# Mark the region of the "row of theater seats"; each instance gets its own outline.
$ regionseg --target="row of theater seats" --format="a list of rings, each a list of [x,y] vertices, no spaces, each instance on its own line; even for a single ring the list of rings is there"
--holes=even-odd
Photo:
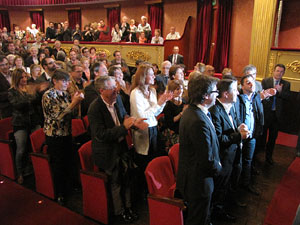
[[[146,169],[145,174],[149,191],[148,199],[150,220],[150,225],[162,225],[164,224],[183,225],[183,211],[186,207],[181,199],[174,198],[174,193],[176,186],[176,176],[178,167],[179,149],[179,144],[175,144],[170,150],[169,156],[161,156],[151,161]],[[82,186],[83,200],[83,214],[93,219],[105,224],[109,224],[109,217],[110,213],[107,186],[108,179],[105,173],[99,171],[94,164],[92,157],[91,140],[82,145],[78,151],[81,165],[80,177]],[[47,147],[45,144],[45,135],[42,128],[30,134],[33,153],[30,154],[34,170],[36,187],[36,191],[52,199],[55,199],[55,194],[52,173],[47,152]],[[0,173],[14,180],[16,179],[12,143],[9,137],[12,132],[11,117],[0,121]],[[87,116],[83,119],[72,119],[72,136],[75,138],[82,135],[87,132],[88,122]],[[129,148],[133,147],[130,131],[128,132],[127,141]]]

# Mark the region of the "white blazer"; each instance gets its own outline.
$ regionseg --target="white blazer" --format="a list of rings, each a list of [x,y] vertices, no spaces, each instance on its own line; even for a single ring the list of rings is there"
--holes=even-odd
[[[165,103],[161,106],[157,104],[157,98],[155,89],[151,88],[150,96],[148,100],[139,88],[135,88],[130,94],[130,98],[131,116],[138,118],[146,118],[145,122],[148,123],[149,127],[157,126],[158,123],[156,118],[163,110]],[[136,152],[143,155],[148,155],[149,145],[149,136],[148,129],[143,130],[132,130],[133,137],[133,141]]]

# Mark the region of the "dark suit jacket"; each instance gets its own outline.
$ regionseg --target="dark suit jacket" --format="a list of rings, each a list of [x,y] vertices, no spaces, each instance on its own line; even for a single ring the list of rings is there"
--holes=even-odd
[[[32,56],[28,56],[25,60],[24,62],[25,66],[26,67],[30,67],[33,63],[34,65],[34,62]]]
[[[46,40],[51,39],[55,39],[56,37],[56,32],[54,28],[48,27],[47,26],[46,33]]]
[[[222,167],[220,164],[219,153],[219,142],[214,128],[209,119],[200,108],[195,105],[190,105],[185,111],[180,121],[179,133],[180,141],[179,140],[180,146],[178,172],[176,187],[182,195],[186,196],[186,189],[193,190],[192,193],[188,193],[188,195],[195,195],[195,197],[204,196],[206,193],[200,193],[198,187],[202,186],[203,180],[206,178],[211,177],[211,178],[219,173]]]
[[[11,106],[8,99],[8,89],[10,88],[10,84],[9,83],[5,77],[1,72],[0,75],[0,117],[5,118],[11,116],[12,110]]]
[[[276,97],[276,114],[277,118],[280,118],[282,115],[283,105],[284,101],[288,100],[288,99],[290,92],[290,82],[281,79],[280,84],[283,84],[281,93],[277,92]],[[262,101],[265,115],[266,117],[270,114],[272,110],[272,106],[274,97],[272,95],[272,97],[265,99]],[[274,82],[273,77],[270,77],[263,79],[262,84],[263,89],[273,88],[274,86]]]
[[[241,136],[237,129],[240,124],[237,116],[233,107],[231,108],[230,113],[232,117],[234,125],[234,127],[233,127],[228,115],[225,110],[222,104],[217,100],[215,105],[214,106],[210,108],[210,110],[220,145],[220,158],[223,166],[223,160],[228,160],[231,162],[227,162],[232,164],[234,160],[235,151],[239,148],[239,144],[241,143]],[[228,157],[230,155],[233,157]]]
[[[92,81],[89,85],[84,88],[84,93],[85,97],[81,104],[82,104],[82,116],[85,116],[87,114],[88,110],[89,107],[94,100],[98,97],[99,97],[99,91],[96,90],[94,83],[94,81]]]
[[[98,167],[104,170],[112,170],[116,165],[117,160],[123,152],[127,149],[126,138],[127,132],[126,128],[122,125],[116,126],[113,120],[111,115],[101,97],[98,97],[90,106],[88,112],[88,119],[90,123],[91,134],[92,142],[92,150],[95,163]],[[118,95],[115,107],[121,125],[124,119],[125,115],[127,115],[121,100]],[[124,138],[120,143],[119,140],[122,136]]]
[[[177,57],[176,65],[177,64],[184,64],[184,57],[182,55],[178,54]],[[173,57],[173,54],[172,54],[168,56],[168,62],[169,60],[172,64]]]
[[[63,30],[62,35],[63,41],[71,41],[72,39],[72,31],[70,27],[69,27],[65,30]]]

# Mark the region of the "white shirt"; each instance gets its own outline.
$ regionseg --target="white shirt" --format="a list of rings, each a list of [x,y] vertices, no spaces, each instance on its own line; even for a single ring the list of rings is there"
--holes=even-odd
[[[131,93],[130,98],[131,116],[138,118],[146,118],[145,122],[151,127],[157,126],[158,122],[157,122],[156,118],[162,111],[165,105],[165,103],[161,106],[157,104],[157,98],[155,89],[151,89],[150,95],[149,99],[144,96],[142,92],[139,88],[135,88]],[[137,154],[148,155],[149,145],[149,136],[148,129],[143,130],[132,130],[133,137],[133,141]]]
[[[223,103],[218,99],[217,99],[222,105],[224,108],[230,120],[232,128],[236,129],[235,128],[232,116],[231,116],[230,112],[232,105],[231,103]]]
[[[174,34],[169,33],[166,37],[166,40],[173,40],[180,39],[181,36],[180,36],[179,32],[175,32]]]

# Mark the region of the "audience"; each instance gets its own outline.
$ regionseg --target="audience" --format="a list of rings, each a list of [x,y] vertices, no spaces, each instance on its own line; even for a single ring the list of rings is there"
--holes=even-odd
[[[160,29],[155,29],[155,35],[156,36],[152,37],[151,43],[154,44],[163,44],[164,40],[163,37],[160,36],[161,32]]]
[[[180,39],[180,35],[179,32],[177,32],[175,31],[175,27],[171,26],[173,27],[170,27],[170,33],[166,36],[166,40],[175,40]]]

